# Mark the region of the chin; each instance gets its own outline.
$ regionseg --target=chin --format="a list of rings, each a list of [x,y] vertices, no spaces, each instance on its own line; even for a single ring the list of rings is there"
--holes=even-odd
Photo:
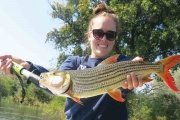
[[[98,51],[96,54],[96,56],[100,57],[104,57],[108,56],[107,52],[102,52]]]

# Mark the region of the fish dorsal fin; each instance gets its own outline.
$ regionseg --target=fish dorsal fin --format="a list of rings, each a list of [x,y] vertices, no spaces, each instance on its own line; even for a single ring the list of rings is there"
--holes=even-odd
[[[98,63],[98,66],[106,64],[110,64],[118,62],[117,61],[118,56],[119,58],[119,54],[117,54],[112,56],[111,56],[102,61],[99,65]]]

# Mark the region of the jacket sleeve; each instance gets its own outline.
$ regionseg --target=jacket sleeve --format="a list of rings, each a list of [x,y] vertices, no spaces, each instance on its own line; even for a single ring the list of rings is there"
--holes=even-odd
[[[59,68],[59,70],[76,70],[78,68],[79,62],[80,62],[78,58],[80,57],[77,56],[69,56],[61,65]]]
[[[30,68],[27,70],[37,75],[39,75],[44,72],[48,72],[49,71],[45,68],[41,66],[34,64],[32,62],[26,61],[30,64]]]
[[[30,65],[29,69],[27,70],[29,71],[39,76],[40,76],[40,74],[44,72],[48,72],[49,71],[45,68],[41,66],[33,64],[32,62],[28,61],[27,61]],[[30,84],[32,82],[29,80],[27,80],[27,84]],[[37,83],[33,83],[37,86],[39,85]]]

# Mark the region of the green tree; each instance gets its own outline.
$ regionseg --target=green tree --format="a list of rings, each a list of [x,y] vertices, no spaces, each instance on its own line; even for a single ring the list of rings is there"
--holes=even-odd
[[[138,0],[111,0],[110,2],[110,6],[118,13],[122,28],[122,32],[119,36],[118,44],[117,44],[119,49],[120,48],[122,52],[126,54],[131,56],[138,55],[143,56],[149,60],[152,61],[159,55],[166,57],[168,51],[180,51],[180,43],[179,39],[180,39],[179,35],[180,31],[180,12],[179,1],[177,0]]]
[[[6,97],[13,94],[13,92],[15,89],[14,90],[12,86],[14,85],[14,83],[11,78],[11,77],[6,76],[2,75],[0,75],[0,99],[2,97]]]
[[[84,34],[86,31],[87,27],[87,23],[89,19],[90,15],[92,11],[92,8],[95,3],[97,3],[97,1],[93,1],[89,2],[89,0],[68,0],[66,5],[63,5],[57,2],[54,2],[51,6],[53,10],[52,15],[53,18],[56,18],[64,22],[64,24],[62,27],[55,29],[51,31],[47,34],[47,41],[51,41],[55,43],[56,48],[60,50],[60,53],[58,62],[61,63],[67,56],[68,55],[81,55],[85,54],[85,51],[82,46],[86,46],[84,43],[85,39],[85,35]]]
[[[117,13],[121,22],[121,26],[122,30],[118,36],[118,40],[116,40],[115,52],[125,54],[131,57],[139,55],[145,58],[150,61],[154,61],[157,56],[162,55],[162,57],[165,57],[169,51],[180,51],[180,43],[179,39],[180,31],[180,9],[178,0],[129,0],[106,0],[107,4]],[[51,41],[55,43],[57,49],[59,49],[61,54],[59,58],[65,59],[67,55],[82,55],[86,52],[83,48],[84,42],[84,33],[86,32],[87,24],[92,12],[92,7],[100,1],[96,0],[67,0],[67,4],[63,5],[57,2],[51,4],[53,10],[52,13],[52,17],[59,19],[64,22],[63,26],[55,29],[51,31],[47,34],[47,41]]]
[[[128,105],[129,119],[132,120],[178,120],[180,117],[180,111],[179,113],[180,107],[180,99],[176,98],[178,97],[172,94],[163,93],[159,92],[154,92],[156,93],[149,93],[147,94],[143,93],[139,93],[137,94],[131,93],[131,95],[128,95]]]

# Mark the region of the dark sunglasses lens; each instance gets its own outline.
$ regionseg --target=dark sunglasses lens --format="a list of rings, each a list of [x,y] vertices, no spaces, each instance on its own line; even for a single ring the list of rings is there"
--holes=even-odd
[[[93,32],[93,36],[97,39],[102,39],[104,35],[104,34],[103,30],[99,29],[94,29]]]
[[[115,40],[116,36],[116,32],[112,31],[108,31],[106,34],[106,38],[111,41]]]
[[[116,32],[114,31],[109,31],[105,32],[101,29],[93,29],[93,32],[92,30],[94,38],[97,39],[101,39],[105,36],[103,35],[106,35],[106,39],[110,41],[111,41],[115,40],[116,36]]]

